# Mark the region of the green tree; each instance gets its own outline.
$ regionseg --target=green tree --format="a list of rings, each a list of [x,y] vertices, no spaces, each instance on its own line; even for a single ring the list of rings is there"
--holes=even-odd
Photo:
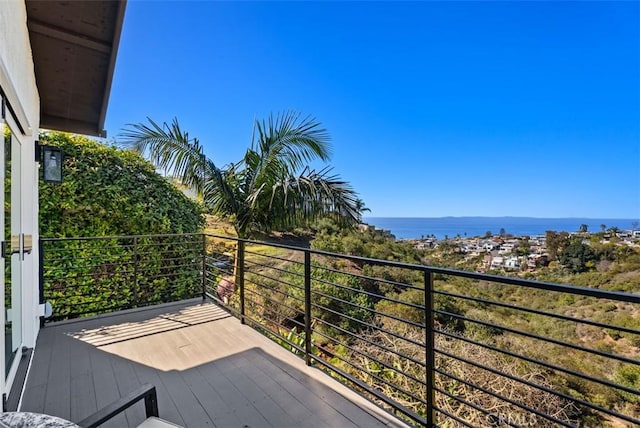
[[[559,261],[574,273],[584,272],[594,265],[594,263],[597,259],[595,251],[588,245],[582,242],[582,237],[574,236],[567,243],[559,254]]]
[[[558,260],[558,255],[568,241],[569,237],[569,233],[565,232],[546,231],[546,245],[550,260]]]
[[[330,160],[329,134],[313,118],[301,118],[298,114],[286,113],[263,121],[256,121],[250,147],[240,161],[221,168],[205,156],[200,142],[181,129],[176,119],[170,124],[159,125],[149,118],[149,124],[132,124],[123,134],[123,143],[138,152],[146,155],[157,167],[169,171],[185,185],[194,189],[202,196],[205,206],[214,213],[230,219],[239,237],[246,238],[257,232],[270,232],[274,230],[288,230],[305,224],[320,217],[332,214],[345,223],[354,224],[358,221],[357,196],[349,184],[331,173],[331,169],[327,168],[317,171],[310,169],[305,163],[318,159],[324,161]]]
[[[201,195],[205,205],[213,213],[229,219],[239,238],[247,238],[258,232],[266,233],[276,230],[288,230],[306,225],[322,217],[330,216],[345,224],[353,225],[358,222],[360,215],[357,204],[357,195],[349,184],[331,173],[331,169],[327,167],[319,171],[311,170],[307,163],[315,160],[328,161],[330,157],[329,135],[314,118],[302,118],[297,114],[288,112],[277,116],[272,115],[265,121],[255,121],[251,143],[241,160],[219,168],[212,160],[207,158],[199,141],[181,129],[176,118],[170,126],[166,123],[160,125],[149,118],[149,124],[131,124],[123,133],[123,143],[138,152],[144,154],[158,167],[170,172],[185,185],[194,189]]]
[[[601,224],[600,227],[602,232],[605,232],[606,228],[606,224]]]
[[[359,199],[356,199],[355,207],[358,213],[359,218],[358,219],[359,222],[362,222],[362,217],[365,211],[366,212],[371,212],[371,210],[367,207],[366,207],[364,202],[362,199],[358,198]]]
[[[519,256],[529,256],[531,251],[530,237],[526,236],[519,239],[517,245],[514,249],[515,254]]]
[[[586,224],[581,224],[579,228],[579,232],[582,233],[587,233],[588,231],[588,225]]]

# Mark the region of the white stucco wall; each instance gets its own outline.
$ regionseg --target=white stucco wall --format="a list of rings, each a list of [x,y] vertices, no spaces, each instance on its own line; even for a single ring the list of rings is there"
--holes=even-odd
[[[24,130],[29,134],[36,134],[39,126],[39,99],[36,84],[30,43],[28,34],[26,9],[24,1],[18,0],[0,0],[0,83],[14,107],[19,115],[24,115],[21,121],[25,120],[29,122],[22,125],[31,128]],[[20,99],[20,106],[16,105],[18,100],[12,99],[19,95]]]
[[[34,72],[34,68],[27,26],[27,17],[25,3],[21,0],[0,0],[0,84],[17,115],[18,120],[24,129],[24,135],[14,126],[12,130],[21,144],[21,232],[33,237],[33,251],[29,254],[25,254],[22,266],[22,325],[23,345],[30,347],[34,347],[39,327],[38,310],[38,270],[38,164],[34,161],[35,141],[38,137],[39,121],[39,99]],[[6,120],[10,125],[12,120]]]

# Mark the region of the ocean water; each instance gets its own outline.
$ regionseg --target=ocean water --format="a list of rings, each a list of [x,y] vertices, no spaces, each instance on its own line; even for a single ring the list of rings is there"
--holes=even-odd
[[[439,239],[456,237],[457,235],[470,237],[477,236],[484,236],[488,230],[496,236],[503,227],[506,233],[519,236],[532,235],[542,235],[548,230],[572,232],[578,231],[581,224],[587,224],[589,232],[599,232],[603,223],[608,228],[615,226],[621,230],[630,230],[635,219],[599,219],[577,218],[539,218],[517,217],[449,217],[427,218],[381,217],[363,217],[364,222],[382,229],[389,230],[394,234],[397,239],[416,239],[433,234]]]

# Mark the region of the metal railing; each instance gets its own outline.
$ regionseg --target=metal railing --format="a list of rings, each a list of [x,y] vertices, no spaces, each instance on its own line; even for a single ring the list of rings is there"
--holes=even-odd
[[[189,262],[175,264],[173,274],[184,267],[191,281],[190,296],[201,293],[221,304],[240,319],[298,355],[416,426],[594,426],[606,423],[640,424],[640,337],[637,314],[640,309],[640,295],[504,277],[350,256],[291,246],[210,235],[186,235],[193,238]],[[123,308],[154,303],[178,293],[159,294],[141,290],[140,266],[136,278],[119,273],[121,279],[136,284],[138,300],[129,299]],[[76,262],[63,258],[61,269],[71,269]],[[45,245],[44,271],[51,254]],[[45,296],[52,292],[45,276]],[[153,296],[148,303],[140,298]]]
[[[202,296],[204,241],[202,234],[184,234],[180,235],[156,235],[45,239],[40,239],[41,275],[41,302],[50,301],[54,312],[47,322],[101,314],[138,307]]]

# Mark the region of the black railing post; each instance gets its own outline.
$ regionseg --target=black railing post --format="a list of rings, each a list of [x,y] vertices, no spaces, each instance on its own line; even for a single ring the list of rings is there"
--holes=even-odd
[[[244,266],[245,246],[245,242],[238,240],[237,246],[238,244],[237,258],[236,262],[238,270],[237,274],[238,278],[238,282],[240,297],[240,320],[242,324],[245,324],[245,299],[244,276]]]
[[[427,428],[435,427],[436,423],[434,407],[435,401],[435,348],[434,333],[435,325],[434,321],[433,276],[433,272],[428,270],[424,272],[424,281],[425,291],[424,295],[425,307],[425,347],[426,357],[425,361],[426,379],[426,397],[427,409],[426,416]]]
[[[304,250],[304,294],[305,316],[305,357],[306,365],[311,366],[312,343],[311,314],[311,254],[309,250]]]
[[[44,242],[39,236],[38,241],[38,246],[39,268],[39,305],[45,304],[44,293]],[[44,316],[40,316],[40,326],[41,328],[45,325],[45,320]]]
[[[203,233],[202,236],[203,240],[202,255],[202,300],[205,300],[206,296],[206,284],[207,276],[206,278],[207,267],[206,256],[207,258],[206,243],[206,234]]]
[[[133,293],[133,300],[134,298],[133,304],[134,308],[139,306],[138,285],[139,265],[138,242],[138,237],[134,236],[134,270]]]
[[[155,417],[159,417],[157,393],[154,385],[149,392],[144,396],[145,412],[147,418],[154,416]]]

